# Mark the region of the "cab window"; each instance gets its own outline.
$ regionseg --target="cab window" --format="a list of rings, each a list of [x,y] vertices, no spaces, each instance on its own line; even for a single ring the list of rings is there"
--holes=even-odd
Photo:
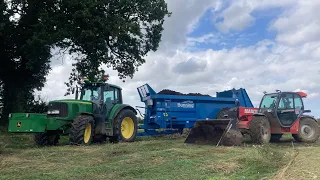
[[[121,99],[120,94],[120,90],[119,89],[115,89],[115,102],[117,103],[121,103],[121,100],[120,97]]]
[[[110,88],[106,88],[104,92],[104,102],[107,103],[120,103],[120,94],[119,89],[112,87],[108,87]]]
[[[114,88],[107,88],[109,89],[105,89],[104,94],[104,102],[108,104],[109,103],[113,103],[115,99],[114,92]]]
[[[293,94],[282,94],[281,97],[278,107],[278,109],[293,109],[294,107],[293,98]]]
[[[294,94],[294,97],[295,109],[303,109],[303,104],[301,99],[299,95],[298,94]]]

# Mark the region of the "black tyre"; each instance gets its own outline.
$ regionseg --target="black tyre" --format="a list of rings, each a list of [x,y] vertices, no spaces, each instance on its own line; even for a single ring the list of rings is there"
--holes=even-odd
[[[111,143],[126,142],[132,142],[135,140],[137,132],[138,126],[137,118],[132,110],[128,109],[125,109],[121,111],[113,121],[113,126],[114,136],[110,137],[109,140]]]
[[[298,134],[294,134],[292,135],[295,140],[299,142],[312,143],[316,142],[319,138],[320,134],[319,125],[319,123],[315,120],[311,118],[304,118],[300,120],[299,130]]]
[[[253,118],[251,122],[250,123],[249,131],[251,139],[253,142],[254,143],[261,144],[265,144],[269,143],[271,138],[271,134],[270,125],[268,119],[264,116],[253,116]]]
[[[271,134],[271,138],[270,141],[272,142],[276,142],[280,141],[281,138],[283,134]]]
[[[94,127],[95,125],[93,117],[89,115],[78,115],[74,120],[71,126],[71,131],[69,135],[69,140],[71,144],[78,145],[88,145],[92,144],[94,132]]]
[[[57,145],[60,138],[61,137],[57,134],[53,132],[49,132],[45,131],[47,132],[37,133],[34,135],[34,139],[35,143],[41,146],[53,146]]]

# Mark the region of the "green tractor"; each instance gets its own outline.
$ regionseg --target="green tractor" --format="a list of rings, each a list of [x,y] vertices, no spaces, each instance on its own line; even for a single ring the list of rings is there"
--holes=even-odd
[[[48,111],[46,114],[24,113],[13,113],[9,115],[9,123],[8,132],[34,133],[34,139],[37,144],[45,146],[57,145],[61,135],[69,135],[69,140],[70,144],[81,145],[89,145],[93,143],[98,143],[105,142],[108,138],[111,143],[124,142],[133,142],[136,138],[138,126],[137,117],[136,118],[137,112],[131,105],[123,104],[121,88],[115,85],[109,84],[104,81],[100,82],[90,82],[87,80],[81,85],[80,92],[80,97],[78,101],[78,87],[76,90],[75,99],[71,99],[50,101],[48,105]]]

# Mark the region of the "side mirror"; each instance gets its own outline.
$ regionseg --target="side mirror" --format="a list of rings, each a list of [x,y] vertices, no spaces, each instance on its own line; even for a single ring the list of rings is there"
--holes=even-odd
[[[303,110],[302,113],[311,113],[311,110]]]

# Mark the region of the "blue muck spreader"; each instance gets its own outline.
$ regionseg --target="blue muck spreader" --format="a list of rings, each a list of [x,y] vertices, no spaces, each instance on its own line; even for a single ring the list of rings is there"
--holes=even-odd
[[[143,124],[138,127],[144,131],[137,134],[139,136],[156,135],[165,134],[182,133],[185,128],[191,130],[185,142],[188,143],[220,144],[222,137],[228,137],[231,144],[236,145],[243,141],[236,137],[242,137],[236,126],[232,120],[225,117],[223,113],[227,110],[233,112],[229,110],[238,106],[252,108],[253,105],[245,89],[244,88],[228,90],[221,92],[217,92],[215,97],[193,93],[188,94],[184,94],[169,90],[164,90],[158,93],[157,93],[147,84],[146,84],[137,88],[142,103],[143,101],[146,107],[136,107],[145,109],[143,117]]]

